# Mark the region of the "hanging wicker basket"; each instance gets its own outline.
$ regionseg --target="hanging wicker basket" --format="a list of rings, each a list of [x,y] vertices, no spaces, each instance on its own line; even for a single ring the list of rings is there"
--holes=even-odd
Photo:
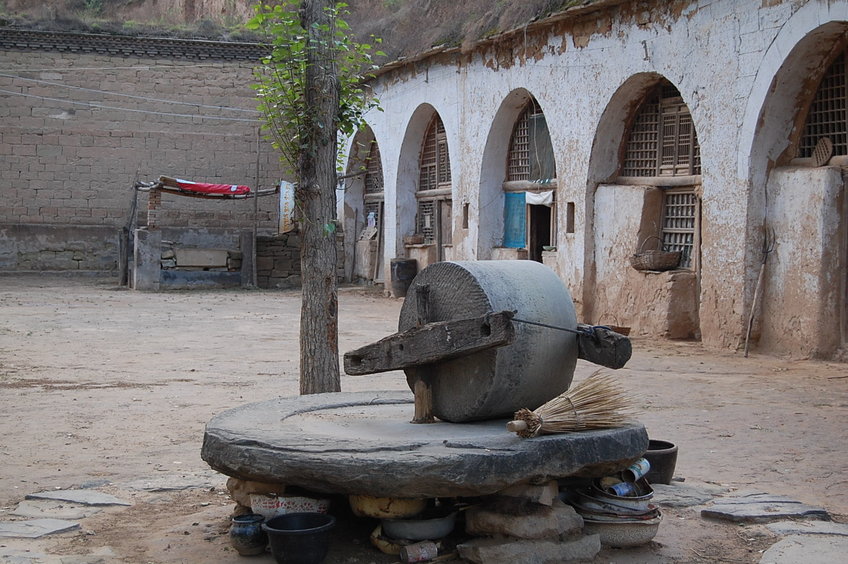
[[[676,268],[680,262],[681,252],[677,251],[667,251],[659,249],[649,250],[644,250],[645,244],[652,239],[656,239],[662,243],[659,237],[653,236],[645,239],[639,247],[638,251],[630,257],[631,266],[635,269],[641,271],[664,271]]]

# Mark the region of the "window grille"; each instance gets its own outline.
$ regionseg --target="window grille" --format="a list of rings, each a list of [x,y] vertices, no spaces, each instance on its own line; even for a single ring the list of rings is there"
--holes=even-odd
[[[555,166],[552,146],[545,116],[535,99],[531,99],[526,106],[516,123],[512,134],[508,156],[507,173],[507,181],[530,180],[548,180],[556,177]]]
[[[690,113],[676,88],[665,80],[660,86],[647,95],[638,112],[631,127],[624,150],[624,156],[621,169],[621,176],[647,177],[664,176],[697,175],[701,174],[700,151],[694,126]]]
[[[516,123],[513,133],[509,152],[507,180],[530,180],[530,167],[528,137],[528,113],[533,110],[529,106],[524,111],[519,119]]]
[[[435,244],[436,225],[435,208],[435,201],[431,200],[427,200],[418,202],[417,226],[416,233],[424,235],[424,244]]]
[[[696,223],[697,201],[694,191],[690,188],[685,189],[670,189],[665,191],[662,228],[662,236],[663,248],[668,251],[681,251],[680,267],[691,268],[694,243],[694,236]]]
[[[668,176],[689,175],[693,174],[694,149],[696,144],[694,140],[694,127],[687,106],[681,102],[673,99],[669,101],[661,103],[662,134],[661,143],[661,154],[659,172],[659,176]]]
[[[848,91],[846,87],[846,55],[844,51],[831,65],[822,79],[810,108],[802,137],[799,145],[798,156],[806,158],[811,157],[818,141],[823,137],[830,137],[833,144],[833,155],[848,155],[848,114],[846,114]]]
[[[438,115],[435,115],[429,124],[422,146],[419,164],[419,182],[418,191],[434,190],[439,188],[450,187],[451,179],[450,165],[446,133],[442,122]]]
[[[376,142],[373,140],[366,163],[366,170],[364,182],[366,194],[382,193],[384,191],[383,186],[383,178],[380,154],[379,148]]]
[[[636,118],[630,132],[630,137],[626,146],[622,176],[656,176],[658,153],[657,149],[659,134],[659,101],[646,101]]]

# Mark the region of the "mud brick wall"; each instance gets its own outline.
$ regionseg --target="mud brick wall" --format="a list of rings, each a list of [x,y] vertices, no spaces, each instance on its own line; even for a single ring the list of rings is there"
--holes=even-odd
[[[153,180],[164,175],[206,182],[257,185],[267,189],[282,177],[277,152],[259,137],[252,68],[262,52],[255,46],[219,43],[88,36],[0,30],[0,210],[0,270],[116,270],[120,230],[129,222],[134,179]],[[156,216],[159,227],[252,229],[255,221],[263,234],[276,233],[278,201],[275,197],[260,198],[257,220],[253,200],[209,200],[164,194]],[[137,224],[146,225],[147,193],[138,193]]]

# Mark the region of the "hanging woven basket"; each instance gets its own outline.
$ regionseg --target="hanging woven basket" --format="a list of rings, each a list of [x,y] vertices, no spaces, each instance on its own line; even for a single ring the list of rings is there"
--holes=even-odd
[[[645,239],[641,244],[637,252],[630,257],[631,266],[635,269],[641,271],[664,271],[673,269],[677,267],[681,258],[681,252],[677,251],[667,251],[660,249],[644,250],[645,244],[652,239],[656,239],[662,243],[659,237],[653,236]]]

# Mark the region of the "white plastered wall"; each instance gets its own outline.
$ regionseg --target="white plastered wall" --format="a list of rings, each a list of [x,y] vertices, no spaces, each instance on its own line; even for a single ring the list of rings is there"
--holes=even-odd
[[[373,112],[367,117],[382,150],[386,191],[385,263],[402,252],[401,240],[409,220],[410,199],[403,197],[415,170],[423,130],[418,132],[422,106],[439,112],[447,132],[453,176],[454,259],[484,258],[497,241],[503,210],[490,197],[504,170],[496,170],[502,135],[512,130],[501,118],[518,91],[534,95],[545,113],[557,162],[558,244],[554,267],[578,302],[590,301],[594,285],[603,283],[596,268],[595,229],[595,189],[614,172],[626,119],[632,108],[611,109],[610,105],[635,102],[615,94],[638,76],[667,79],[679,90],[692,115],[701,147],[703,196],[701,224],[700,319],[702,340],[709,346],[738,347],[742,340],[760,262],[760,228],[769,163],[794,125],[777,110],[796,102],[775,100],[772,81],[796,44],[829,22],[848,20],[848,1],[821,0],[762,3],[758,0],[719,0],[693,3],[682,9],[657,1],[648,13],[627,5],[597,12],[591,25],[560,25],[548,35],[546,45],[523,58],[519,43],[512,63],[504,66],[502,52],[479,51],[469,55],[439,55],[380,76],[374,86],[384,112]],[[574,202],[576,232],[565,235],[565,203]],[[464,204],[469,210],[469,228],[461,228]],[[591,312],[591,304],[578,304],[578,311]]]

